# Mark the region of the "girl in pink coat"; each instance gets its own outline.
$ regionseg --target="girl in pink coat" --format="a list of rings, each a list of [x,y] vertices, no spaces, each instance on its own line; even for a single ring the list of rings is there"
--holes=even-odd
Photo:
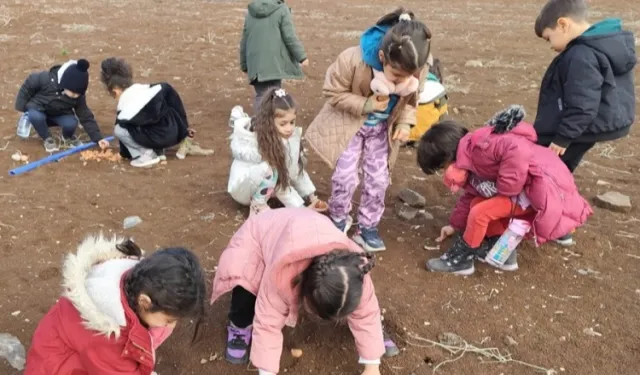
[[[529,221],[532,226],[532,233],[537,245],[553,240],[564,244],[573,242],[571,235],[575,228],[583,224],[593,212],[589,204],[580,194],[571,173],[560,159],[549,149],[536,144],[537,137],[534,128],[523,120],[525,113],[521,106],[513,106],[497,114],[485,127],[472,132],[454,121],[444,121],[435,125],[423,135],[418,151],[418,162],[424,173],[433,174],[436,170],[447,168],[444,182],[455,190],[457,186],[464,189],[450,217],[450,224],[442,228],[438,242],[458,232],[452,247],[441,257],[427,261],[427,268],[432,271],[468,275],[474,273],[474,258],[483,259],[507,226],[510,219],[517,217]],[[506,270],[517,270],[517,251],[505,263]]]
[[[397,347],[389,341],[389,348],[385,347],[379,306],[369,272],[374,267],[374,256],[365,252],[333,224],[329,218],[309,209],[302,207],[266,211],[251,217],[240,227],[221,256],[213,283],[212,304],[225,293],[232,292],[227,341],[226,359],[233,364],[246,364],[250,359],[261,375],[278,373],[283,341],[282,329],[287,325],[294,328],[301,307],[324,320],[336,321],[345,318],[353,334],[360,358],[359,362],[365,366],[363,375],[379,375],[380,358],[388,351],[390,356],[398,353]]]

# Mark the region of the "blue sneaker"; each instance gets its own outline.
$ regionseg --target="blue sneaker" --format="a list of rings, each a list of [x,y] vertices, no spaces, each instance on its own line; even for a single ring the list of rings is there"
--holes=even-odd
[[[335,226],[344,233],[346,234],[349,230],[353,224],[353,220],[351,216],[347,216],[347,218],[343,220],[336,220],[332,217],[331,219]]]
[[[358,229],[356,233],[352,239],[365,250],[369,252],[375,252],[382,251],[386,250],[386,246],[380,237],[378,233],[378,229],[374,227],[372,228],[366,228],[358,225]]]

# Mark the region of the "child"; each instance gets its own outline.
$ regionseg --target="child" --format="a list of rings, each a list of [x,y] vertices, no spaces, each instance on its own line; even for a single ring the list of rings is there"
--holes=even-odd
[[[552,151],[535,143],[537,139],[535,131],[531,125],[522,121],[525,115],[521,106],[513,106],[499,113],[484,127],[472,132],[456,122],[446,121],[435,125],[422,137],[418,151],[418,162],[424,173],[431,174],[440,169],[454,165],[453,173],[447,171],[447,185],[463,186],[465,192],[458,200],[450,218],[450,225],[443,227],[438,242],[457,232],[464,234],[456,236],[453,246],[440,258],[427,261],[427,268],[432,271],[469,275],[474,272],[474,255],[483,258],[509,223],[509,219],[516,217],[532,222],[533,235],[537,245],[553,240],[570,233],[585,222],[593,212],[586,200],[580,195],[572,175]],[[517,270],[516,251],[505,265],[504,270]]]
[[[111,96],[117,101],[117,114],[114,134],[120,142],[120,153],[123,158],[130,159],[133,167],[146,168],[165,160],[164,149],[180,144],[179,150],[175,155],[182,160],[185,156],[194,133],[189,127],[186,113],[180,96],[171,85],[165,82],[153,84],[141,84],[133,83],[133,75],[131,66],[123,59],[113,57],[102,60],[101,69],[101,80]]]
[[[431,33],[423,23],[414,19],[414,14],[401,8],[381,18],[376,25],[365,32],[361,37],[360,46],[350,48],[341,53],[327,71],[323,92],[329,99],[308,129],[306,137],[310,145],[326,163],[335,168],[332,179],[332,193],[329,202],[329,212],[337,227],[346,233],[351,225],[351,201],[358,182],[358,167],[361,157],[364,179],[358,220],[359,224],[354,240],[368,251],[382,251],[386,249],[377,228],[385,207],[384,202],[385,193],[390,181],[390,172],[397,156],[399,142],[408,140],[411,127],[416,124],[417,92],[408,90],[397,90],[403,86],[418,87],[414,81],[422,82],[427,71],[425,67],[429,54]],[[385,78],[396,85],[396,91],[387,96],[376,96],[371,88],[374,71],[384,72]]]
[[[171,334],[176,325],[178,319],[197,316],[203,313],[205,291],[204,272],[194,254],[183,248],[169,248],[157,251],[146,258],[141,258],[142,252],[132,241],[88,236],[78,248],[77,254],[68,254],[63,267],[63,285],[65,292],[39,323],[33,337],[26,361],[25,375],[100,374],[152,375],[156,360],[155,351]]]
[[[310,64],[303,47],[296,34],[291,15],[291,9],[286,5],[284,0],[254,0],[248,6],[248,12],[245,19],[240,46],[240,63],[242,72],[247,73],[250,84],[254,86],[256,94],[254,104],[254,114],[259,113],[262,97],[272,87],[280,88],[283,79],[300,79],[304,77],[300,66],[306,67]]]
[[[71,60],[61,65],[56,65],[48,71],[35,72],[29,75],[18,92],[15,104],[16,111],[25,113],[38,134],[42,138],[45,150],[51,153],[59,150],[59,146],[50,134],[49,126],[60,126],[62,130],[62,138],[64,142],[73,147],[83,144],[75,134],[79,120],[92,141],[99,143],[101,148],[106,148],[109,144],[103,137],[92,112],[87,106],[85,94],[89,83],[89,76],[88,71],[90,64],[85,58],[78,60]]]
[[[235,107],[232,112],[231,121],[234,129],[231,138],[231,149],[234,159],[231,168],[228,185],[228,191],[237,202],[244,205],[249,205],[251,214],[256,214],[268,208],[267,201],[274,195],[287,207],[301,207],[305,205],[305,201],[309,202],[310,207],[321,211],[326,209],[326,203],[319,200],[314,193],[316,189],[304,167],[303,148],[301,144],[302,136],[302,128],[296,126],[296,107],[293,98],[282,89],[273,88],[266,92],[259,113],[252,119],[245,115],[241,107]]]
[[[212,304],[224,294],[232,291],[225,359],[235,364],[246,364],[249,359],[262,375],[278,373],[283,341],[282,329],[286,325],[295,327],[300,308],[327,321],[338,321],[345,318],[354,336],[361,363],[365,365],[364,375],[379,375],[380,359],[386,350],[393,355],[400,353],[392,341],[384,339],[379,305],[369,273],[375,264],[373,256],[364,252],[343,233],[325,216],[304,208],[282,208],[251,217],[241,226],[221,255],[213,283]]]
[[[448,98],[446,90],[442,83],[443,81],[439,59],[434,59],[433,63],[429,64],[430,68],[418,98],[418,105],[416,113],[416,125],[410,131],[408,146],[413,146],[432,125],[441,120],[448,114]]]
[[[542,80],[537,112],[534,127],[539,137],[538,143],[547,146],[560,156],[571,172],[575,171],[585,154],[598,142],[615,140],[627,136],[634,121],[636,104],[634,80],[634,68],[637,62],[634,35],[629,31],[623,31],[620,18],[611,18],[592,25],[587,20],[587,6],[585,0],[549,0],[540,13],[535,23],[535,34],[550,43],[552,49],[559,53],[549,66]]]

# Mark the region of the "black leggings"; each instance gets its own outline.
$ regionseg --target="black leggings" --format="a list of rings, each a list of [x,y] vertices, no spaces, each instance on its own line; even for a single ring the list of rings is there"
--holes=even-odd
[[[256,296],[240,286],[236,286],[232,291],[232,295],[230,309],[228,316],[229,319],[233,325],[239,328],[245,328],[252,324],[255,314]]]

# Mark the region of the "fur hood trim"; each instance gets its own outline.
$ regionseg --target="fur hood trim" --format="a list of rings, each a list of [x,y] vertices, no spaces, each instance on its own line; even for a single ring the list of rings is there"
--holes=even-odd
[[[130,260],[125,265],[124,261],[131,258],[118,250],[116,246],[124,241],[124,238],[116,237],[106,238],[101,234],[87,236],[79,246],[75,254],[71,253],[66,256],[63,266],[63,296],[71,301],[84,321],[84,326],[88,329],[97,331],[106,336],[114,335],[119,338],[120,328],[123,324],[124,312],[120,302],[120,284],[116,285],[119,293],[115,294],[114,285],[109,288],[112,296],[117,299],[117,306],[112,306],[110,313],[104,310],[105,302],[99,300],[104,296],[91,295],[87,281],[93,268],[94,267],[107,261],[120,259],[118,268],[121,273],[135,265],[138,261]],[[100,287],[104,290],[108,287]],[[121,318],[113,316],[121,316]]]
[[[144,84],[134,84],[122,92],[117,105],[117,119],[128,121],[132,119],[162,90],[162,86],[159,84],[154,85]]]

